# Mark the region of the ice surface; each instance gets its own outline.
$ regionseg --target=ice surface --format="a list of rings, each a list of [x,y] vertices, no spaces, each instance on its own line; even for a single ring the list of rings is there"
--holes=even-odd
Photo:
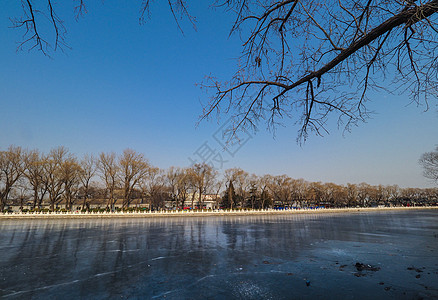
[[[0,224],[0,296],[9,299],[44,299],[51,298],[74,299],[142,298],[169,299],[289,299],[293,298],[358,299],[395,298],[399,299],[438,298],[438,210],[419,211],[364,212],[344,214],[314,214],[270,216],[136,219],[46,220],[2,220]],[[376,271],[367,270],[357,271],[356,263],[372,266]]]

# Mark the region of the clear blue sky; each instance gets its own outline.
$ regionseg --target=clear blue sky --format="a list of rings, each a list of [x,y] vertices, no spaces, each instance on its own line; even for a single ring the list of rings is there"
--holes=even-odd
[[[209,147],[223,158],[222,169],[240,167],[251,173],[276,175],[283,174],[312,181],[334,182],[340,184],[366,182],[372,184],[397,184],[403,187],[428,187],[434,185],[424,178],[417,162],[422,153],[433,150],[438,143],[438,116],[436,99],[431,99],[431,110],[412,105],[406,96],[373,95],[369,108],[377,112],[372,119],[344,135],[333,126],[328,136],[322,138],[313,136],[301,147],[296,142],[297,128],[290,124],[279,128],[275,138],[262,127],[239,148],[232,148],[233,155],[224,151],[215,138],[215,133],[227,120],[225,116],[218,122],[202,122],[199,127],[195,126],[208,95],[196,86],[206,75],[213,74],[225,80],[234,73],[240,51],[240,42],[237,36],[228,37],[232,17],[221,12],[209,9],[205,1],[190,1],[190,10],[197,18],[197,32],[186,22],[182,22],[184,36],[178,29],[166,4],[157,2],[152,9],[151,19],[143,26],[138,24],[139,6],[129,1],[88,1],[88,14],[77,22],[74,18],[72,1],[67,5],[58,0],[58,12],[68,30],[67,42],[71,49],[53,54],[49,59],[37,51],[16,52],[17,44],[21,39],[22,32],[11,28],[10,18],[20,15],[19,0],[1,0],[0,18],[0,150],[12,144],[47,152],[53,147],[64,145],[77,155],[114,151],[119,153],[128,147],[145,154],[153,164],[162,168],[190,165],[189,157],[195,159]],[[216,165],[220,168],[220,156],[216,156]]]

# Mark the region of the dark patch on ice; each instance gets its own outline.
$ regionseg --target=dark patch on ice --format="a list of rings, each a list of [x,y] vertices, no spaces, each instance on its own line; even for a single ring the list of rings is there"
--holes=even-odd
[[[421,269],[413,267],[408,267],[407,270],[412,270],[417,272],[418,273],[424,272],[421,270]]]
[[[380,267],[375,267],[368,264],[365,264],[357,262],[355,265],[356,269],[360,272],[364,270],[365,271],[379,271],[380,269]]]

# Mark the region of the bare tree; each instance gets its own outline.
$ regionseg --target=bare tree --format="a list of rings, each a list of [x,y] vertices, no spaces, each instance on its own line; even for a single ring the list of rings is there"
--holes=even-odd
[[[178,190],[178,198],[181,204],[181,207],[184,208],[184,206],[188,198],[190,189],[192,185],[193,179],[192,175],[193,175],[191,168],[183,168],[181,173],[179,174],[177,182],[178,186],[177,188]],[[192,200],[192,204],[193,206],[193,202]]]
[[[330,200],[329,197],[331,193],[330,191],[327,191],[327,185],[320,182],[311,182],[308,186],[306,194],[306,205],[310,204],[313,205],[320,205],[326,207],[333,205],[333,203],[329,203]]]
[[[438,183],[438,145],[435,150],[436,151],[428,152],[424,153],[419,160],[420,166],[421,164],[424,170],[424,176]]]
[[[167,192],[165,178],[163,171],[156,167],[151,166],[148,173],[142,178],[139,184],[142,194],[145,195],[149,203],[149,207],[151,210],[156,209],[163,208],[167,199]]]
[[[169,188],[171,200],[174,202],[174,207],[178,208],[179,204],[179,190],[180,192],[179,186],[179,182],[182,175],[184,171],[182,169],[177,167],[171,166],[167,171],[165,176],[166,182]]]
[[[248,190],[250,185],[249,178],[249,174],[241,168],[232,168],[225,170],[224,176],[228,184],[228,187],[230,187],[231,183],[238,199],[233,199],[232,191],[231,187],[227,189],[228,193],[228,200],[232,209],[234,205],[238,205],[243,206],[244,201]]]
[[[337,119],[338,126],[348,130],[368,117],[367,103],[369,90],[404,92],[409,95],[413,102],[426,104],[437,96],[438,30],[436,14],[438,10],[438,0],[364,0],[358,1],[336,0],[271,0],[267,1],[249,0],[217,0],[209,2],[216,7],[221,7],[236,15],[235,23],[231,25],[231,34],[238,33],[242,39],[242,50],[235,75],[225,82],[210,75],[202,85],[212,91],[213,95],[204,108],[201,119],[209,118],[214,112],[231,114],[234,122],[233,131],[261,126],[260,122],[266,122],[271,129],[284,118],[290,118],[299,128],[298,139],[305,140],[310,132],[322,136],[327,130],[328,120]],[[56,12],[56,4],[50,0],[43,1],[37,8],[31,0],[22,0],[22,17],[12,18],[14,27],[23,29],[24,37],[18,48],[38,49],[47,55],[47,49],[51,44],[55,50],[65,48],[65,38],[66,30]],[[182,31],[179,20],[185,17],[194,27],[195,19],[189,12],[186,0],[169,0],[167,3],[178,27]],[[149,16],[153,0],[143,0],[140,5],[140,24]],[[42,29],[41,20],[49,20],[52,30],[53,41],[49,44]],[[75,12],[77,18],[86,12],[85,1],[76,2]]]
[[[269,188],[269,184],[271,180],[271,175],[263,175],[263,176],[259,178],[258,183],[259,189],[260,187],[260,192],[261,208],[265,208],[269,205],[267,205],[270,199],[270,196],[268,192]]]
[[[304,179],[300,178],[301,179],[292,179],[291,183],[292,187],[292,196],[294,203],[294,205],[297,205],[302,206],[304,201],[306,200],[306,194],[308,186],[308,184]]]
[[[107,198],[107,207],[113,210],[116,203],[117,199],[115,196],[115,190],[119,183],[119,167],[117,161],[116,154],[113,152],[109,153],[102,153],[99,155],[98,168],[101,177],[105,184],[106,190],[105,194]]]
[[[91,155],[86,154],[81,161],[80,164],[81,169],[80,170],[79,178],[81,182],[83,189],[83,200],[82,209],[85,209],[85,207],[88,207],[88,199],[90,192],[90,188],[91,180],[94,176],[96,172],[97,168],[97,163],[95,158]]]
[[[413,101],[419,104],[421,99],[427,104],[428,99],[436,97],[438,84],[437,77],[438,37],[437,20],[434,14],[438,11],[438,1],[374,0],[361,1],[329,0],[304,1],[300,0],[262,1],[223,1],[237,11],[237,18],[231,32],[239,32],[243,37],[243,49],[239,68],[232,79],[224,83],[216,78],[208,77],[204,85],[216,92],[205,107],[202,118],[208,118],[214,111],[232,113],[234,121],[234,132],[240,128],[257,127],[263,119],[272,127],[285,116],[299,124],[299,140],[305,140],[310,132],[321,135],[327,132],[327,122],[332,118],[337,118],[339,126],[348,130],[368,117],[366,103],[369,90],[397,90],[408,93]]]
[[[409,205],[415,205],[417,202],[420,196],[421,192],[421,190],[417,188],[405,188],[403,189],[402,189],[400,194],[403,199],[403,204],[408,206]]]
[[[219,197],[222,188],[224,184],[223,181],[219,180],[215,180],[215,182],[212,187],[212,189],[215,201],[215,207],[213,208],[219,208],[220,196]]]
[[[44,180],[45,176],[45,170],[44,166],[46,159],[44,155],[37,150],[32,150],[26,152],[24,156],[24,160],[25,168],[24,174],[28,181],[31,186],[33,193],[33,201],[32,208],[41,207],[42,201],[48,189],[46,180]]]
[[[12,192],[16,201],[16,205],[18,201],[20,211],[21,210],[23,210],[25,202],[27,202],[31,197],[30,192],[31,194],[30,186],[29,186],[27,178],[25,176],[21,176],[17,181],[12,190]]]
[[[368,203],[370,199],[370,195],[372,191],[372,187],[369,184],[365,183],[361,183],[357,185],[357,195],[358,201],[362,207],[370,206],[368,204]]]
[[[21,147],[9,146],[8,150],[0,152],[0,212],[4,210],[8,202],[9,195],[14,185],[19,179],[23,174],[24,170],[23,153]]]
[[[80,177],[81,169],[75,156],[71,155],[63,161],[59,169],[61,180],[63,183],[64,192],[63,194],[65,201],[65,208],[68,210],[72,210],[74,202],[75,202],[77,193],[79,189]]]
[[[64,23],[57,13],[57,7],[59,4],[52,0],[39,1],[21,0],[22,15],[18,17],[14,17],[10,18],[13,28],[22,30],[23,34],[23,39],[19,44],[17,50],[21,50],[26,49],[31,50],[35,49],[42,52],[45,56],[50,56],[50,52],[59,50],[63,51],[69,47],[66,42],[67,29],[64,25]],[[186,1],[182,0],[169,0],[167,3],[179,29],[182,33],[183,31],[179,21],[181,17],[187,18],[196,30],[195,19],[188,11]],[[144,24],[146,19],[150,17],[149,11],[152,0],[141,1],[140,8],[139,23]],[[75,1],[74,13],[76,20],[85,15],[87,11],[85,0]]]
[[[292,199],[293,188],[292,187],[292,180],[289,176],[285,175],[274,176],[270,177],[270,182],[268,186],[272,196],[273,196],[274,201],[282,206],[291,205]]]
[[[355,206],[357,204],[358,194],[358,190],[357,185],[348,183],[346,188],[347,198],[347,203],[349,207]]]
[[[259,179],[257,175],[255,174],[251,174],[248,178],[248,199],[249,201],[248,206],[252,207],[250,208],[252,209],[256,208],[258,198],[260,197],[258,185],[258,181]]]
[[[234,187],[239,200],[240,200],[240,203],[238,204],[240,207],[244,207],[244,204],[248,196],[248,195],[250,188],[250,175],[245,171],[241,169],[237,169],[237,172],[233,175],[235,175],[235,180]]]
[[[121,173],[121,181],[123,192],[123,201],[122,208],[127,208],[132,200],[132,195],[135,187],[139,184],[142,179],[146,177],[150,169],[150,166],[148,162],[141,153],[138,153],[131,149],[125,149],[122,155],[119,160],[119,164]]]
[[[193,172],[193,183],[197,193],[198,197],[198,203],[200,208],[202,208],[204,203],[205,194],[207,194],[210,188],[214,185],[214,181],[217,175],[217,171],[213,169],[211,165],[204,163],[200,164],[194,164],[191,168]]]
[[[57,204],[62,200],[61,197],[64,191],[64,180],[61,168],[66,159],[68,159],[70,155],[66,147],[61,146],[51,150],[47,156],[44,162],[44,185],[46,185],[49,198],[50,205],[50,209],[53,211],[55,208],[55,204]]]
[[[389,185],[391,186],[387,186],[386,189],[389,195],[389,199],[392,204],[399,204],[397,203],[400,196],[400,189],[398,185]]]

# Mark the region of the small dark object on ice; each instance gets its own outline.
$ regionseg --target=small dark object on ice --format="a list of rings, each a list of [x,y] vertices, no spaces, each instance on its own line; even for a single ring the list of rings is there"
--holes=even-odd
[[[407,270],[413,270],[417,272],[417,273],[424,272],[422,270],[414,267],[408,267]]]
[[[379,285],[384,285],[384,282],[379,282]]]
[[[392,287],[388,286],[384,288],[385,291],[389,291],[391,288]]]
[[[363,277],[367,275],[363,273],[362,273],[354,273],[354,276],[359,277]]]
[[[268,261],[263,261],[263,264],[270,264],[270,262]]]
[[[292,273],[287,273],[288,276],[292,276],[294,274]]]
[[[419,274],[415,276],[417,279],[421,277],[421,275]]]
[[[306,286],[310,286],[310,281],[308,279],[306,282]]]
[[[355,265],[355,266],[358,271],[364,271],[362,270],[369,271],[378,271],[381,269],[378,267],[374,267],[370,265],[364,264],[357,262]]]

